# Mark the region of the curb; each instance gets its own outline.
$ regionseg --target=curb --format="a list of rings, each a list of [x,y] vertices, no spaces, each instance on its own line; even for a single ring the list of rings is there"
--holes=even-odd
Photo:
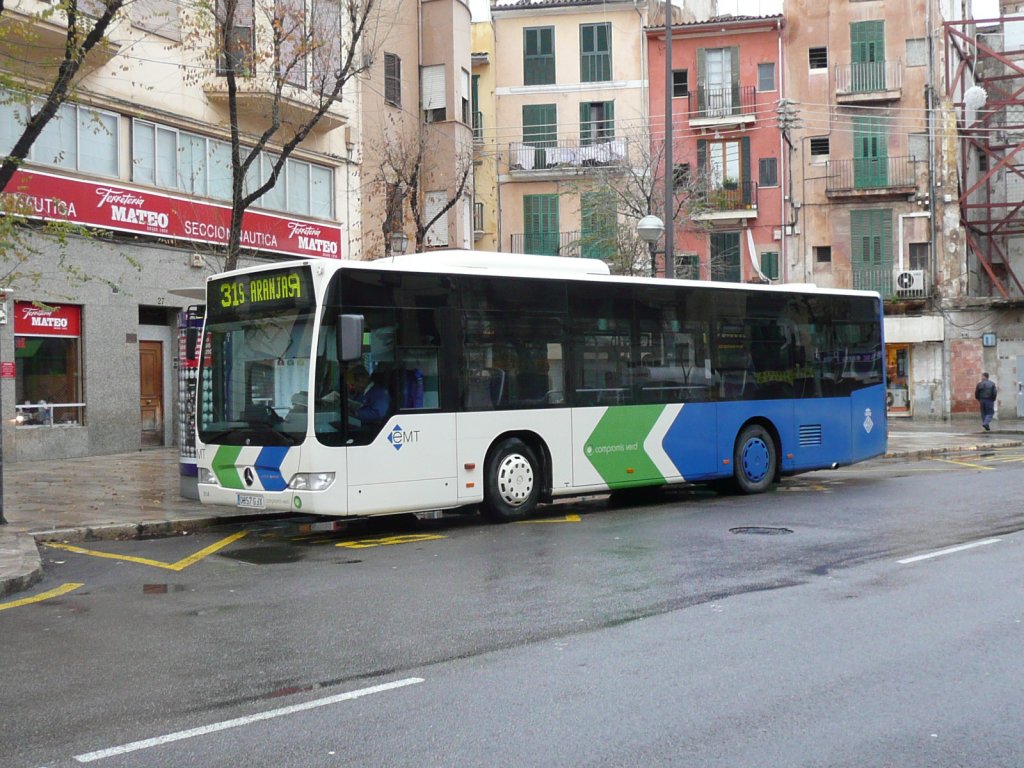
[[[889,452],[883,455],[883,459],[921,459],[936,456],[949,454],[966,453],[988,449],[1012,447],[1018,447],[1024,445],[1024,440],[1013,440],[1009,441],[1001,441],[997,444],[982,443],[978,444],[953,447],[947,446],[938,448]]]
[[[0,544],[0,562],[4,563],[4,576],[0,577],[0,597],[27,589],[42,579],[42,571],[41,560],[37,545],[32,537],[26,534],[17,534],[10,538],[10,545]]]

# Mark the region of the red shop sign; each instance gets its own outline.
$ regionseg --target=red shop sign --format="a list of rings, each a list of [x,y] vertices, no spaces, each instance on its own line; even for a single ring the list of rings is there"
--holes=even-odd
[[[15,302],[14,333],[18,335],[73,337],[80,337],[80,326],[81,308],[76,305],[52,305],[48,308],[41,307],[29,302]]]
[[[159,194],[149,190],[114,183],[87,181],[34,171],[18,170],[3,194],[13,196],[30,218],[61,220],[108,229],[225,246],[228,242],[231,208],[192,199]],[[341,227],[248,211],[243,216],[241,243],[243,248],[297,256],[341,258]]]

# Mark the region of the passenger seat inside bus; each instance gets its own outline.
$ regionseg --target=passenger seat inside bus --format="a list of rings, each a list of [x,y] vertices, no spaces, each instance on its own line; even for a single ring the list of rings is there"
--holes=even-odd
[[[469,379],[466,400],[467,408],[479,410],[493,409],[507,406],[508,393],[507,388],[507,377],[504,370],[496,368],[485,368],[472,373]]]

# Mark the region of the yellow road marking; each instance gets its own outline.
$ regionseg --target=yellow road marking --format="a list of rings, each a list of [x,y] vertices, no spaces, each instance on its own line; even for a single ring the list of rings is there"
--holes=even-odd
[[[419,542],[424,541],[444,539],[446,536],[435,534],[409,534],[393,536],[340,542],[334,546],[355,549],[371,548],[379,546],[385,546]]]
[[[521,524],[545,524],[556,523],[581,522],[581,517],[576,514],[570,514],[560,518],[553,518],[533,520],[517,521]]]
[[[225,538],[173,564],[146,558],[104,552],[78,547],[72,545],[46,542],[46,546],[89,556],[135,563],[178,572],[190,566],[227,546],[245,536],[248,531],[240,531]]]
[[[34,596],[0,604],[0,611],[18,607],[39,602],[66,594],[83,586],[83,583],[65,583],[64,585],[40,594]]]
[[[986,466],[969,462],[968,462],[939,458],[934,459],[938,461],[965,467],[986,470],[992,470],[993,467]]]

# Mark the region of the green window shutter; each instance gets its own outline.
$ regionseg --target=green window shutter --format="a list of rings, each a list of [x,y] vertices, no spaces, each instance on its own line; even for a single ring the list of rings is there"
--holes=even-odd
[[[888,186],[888,157],[887,153],[888,123],[885,117],[871,117],[855,116],[851,119],[853,124],[854,162],[854,186],[858,189],[883,188]]]
[[[554,194],[523,195],[524,229],[524,250],[528,253],[543,255],[557,255],[559,246],[558,195]]]
[[[764,276],[771,280],[779,280],[779,256],[778,252],[763,252],[760,256],[760,261],[761,271]]]
[[[615,134],[614,127],[614,101],[608,101],[604,103],[605,122],[604,127],[604,137],[607,141],[613,139]]]
[[[740,72],[739,67],[739,47],[730,47],[731,87],[731,96],[732,114],[740,114],[741,110],[740,89],[739,76]]]
[[[523,55],[524,85],[551,84],[555,82],[554,35],[553,27],[524,28],[523,49]]]
[[[853,92],[867,92],[885,89],[885,35],[884,20],[870,20],[850,23],[851,63],[851,84]]]
[[[703,115],[706,109],[707,96],[706,91],[707,86],[706,79],[706,48],[697,48],[697,109],[699,115]]]
[[[611,79],[611,25],[607,23],[580,25],[580,76],[581,82],[591,82],[606,81]]]
[[[740,232],[723,232],[709,234],[709,248],[711,275],[713,280],[737,282],[741,281]]]
[[[581,255],[586,258],[610,259],[615,251],[615,226],[614,211],[609,209],[610,201],[607,196],[599,192],[591,192],[581,195]]]
[[[580,141],[581,145],[589,145],[592,141],[593,131],[591,117],[591,106],[589,102],[580,102]]]
[[[873,210],[851,210],[850,215],[851,249],[851,265],[853,273],[853,289],[877,290],[884,295],[892,295],[893,247],[893,209],[875,209]]]

